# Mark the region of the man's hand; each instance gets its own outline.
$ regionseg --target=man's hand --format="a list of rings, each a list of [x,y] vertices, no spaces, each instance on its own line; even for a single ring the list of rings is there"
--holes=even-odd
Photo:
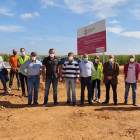
[[[62,77],[62,82],[65,83],[65,79],[63,78]]]
[[[46,78],[44,76],[42,80],[44,81],[42,82],[46,82]]]
[[[32,77],[30,75],[26,75],[28,79],[30,77]]]
[[[77,77],[75,81],[76,83],[77,85],[79,83],[79,79]]]
[[[111,80],[113,77],[112,76],[108,76],[108,80]]]
[[[62,78],[60,76],[59,81],[60,82],[62,82]]]

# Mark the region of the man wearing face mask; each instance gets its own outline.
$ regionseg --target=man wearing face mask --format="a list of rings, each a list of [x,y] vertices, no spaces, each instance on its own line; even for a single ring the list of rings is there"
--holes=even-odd
[[[83,55],[84,61],[80,62],[79,65],[80,69],[81,83],[81,105],[83,105],[84,101],[85,88],[87,84],[88,94],[88,101],[91,106],[92,104],[91,98],[92,90],[92,81],[91,77],[94,71],[94,67],[92,62],[88,61],[88,54],[84,53],[86,54]]]
[[[135,62],[135,57],[134,55],[130,55],[130,62],[125,64],[124,67],[124,74],[125,78],[124,76],[125,82],[125,100],[124,105],[127,105],[129,92],[130,85],[131,85],[133,94],[133,105],[136,106],[137,106],[136,100],[136,96],[137,84],[140,68],[140,67],[139,63]]]
[[[43,62],[42,70],[43,80],[45,83],[45,88],[46,86],[45,93],[44,102],[43,106],[47,106],[49,91],[51,82],[53,86],[53,93],[54,105],[58,106],[56,105],[58,105],[57,98],[57,93],[58,77],[58,68],[59,70],[59,81],[62,81],[62,70],[60,60],[56,57],[55,56],[55,51],[54,49],[50,49],[49,52],[49,56],[44,59]],[[45,67],[46,69],[46,75],[45,72]]]
[[[64,63],[63,70],[62,74],[63,82],[65,82],[66,79],[67,94],[67,100],[66,105],[69,105],[71,100],[70,91],[70,85],[72,89],[72,96],[73,106],[77,106],[76,103],[76,91],[75,93],[76,82],[77,84],[79,80],[78,80],[80,73],[78,62],[74,61],[74,55],[71,51],[69,54],[68,52],[68,61],[65,61]],[[64,79],[65,77],[65,80]]]
[[[20,69],[18,69],[18,71],[20,79],[22,91],[22,96],[20,97],[25,97],[26,96],[25,91],[25,81],[27,86],[27,77],[20,72]],[[30,57],[26,55],[25,50],[26,49],[22,48],[20,50],[21,56],[19,57],[17,63],[18,61],[18,67],[19,67],[23,64],[28,60],[30,59]],[[27,72],[27,69],[23,70],[26,72]],[[28,85],[27,88],[28,90]]]
[[[17,54],[17,50],[15,49],[13,49],[13,54],[9,59],[9,63],[11,67],[10,74],[9,90],[11,90],[13,81],[14,75],[16,75],[18,88],[19,92],[21,90],[20,85],[20,80],[18,70],[17,63],[19,56]]]
[[[103,70],[104,78],[103,82],[105,83],[106,89],[106,99],[104,103],[103,101],[103,104],[107,104],[109,103],[109,99],[110,85],[112,86],[113,92],[113,96],[114,104],[117,105],[118,105],[117,100],[117,86],[118,82],[119,68],[119,64],[115,62],[114,61],[114,57],[115,56],[111,55],[109,57],[109,62],[104,63]]]
[[[40,68],[42,67],[42,63],[38,60],[36,60],[37,53],[36,52],[32,52],[31,55],[31,59],[27,61],[23,64],[21,65],[20,69],[21,73],[27,77],[28,91],[28,105],[31,105],[32,101],[32,92],[34,87],[34,103],[32,104],[37,105],[38,105],[38,101],[37,103],[38,98],[38,94],[40,82],[40,77],[41,73]],[[27,69],[27,72],[25,72],[25,69]]]

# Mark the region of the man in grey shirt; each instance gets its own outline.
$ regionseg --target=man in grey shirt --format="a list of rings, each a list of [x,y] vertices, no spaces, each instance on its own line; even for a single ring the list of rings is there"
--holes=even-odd
[[[85,87],[87,84],[88,94],[88,101],[91,106],[92,104],[91,98],[92,86],[92,81],[91,77],[93,72],[94,72],[94,67],[92,62],[88,61],[88,54],[84,54],[83,57],[84,59],[85,60],[79,63],[80,70],[81,74],[80,72],[81,80],[81,105],[83,105],[84,101]]]
[[[42,67],[42,63],[40,61],[36,60],[37,53],[33,52],[31,54],[31,59],[27,61],[23,64],[21,65],[20,70],[23,75],[27,76],[28,93],[28,105],[31,105],[32,101],[32,95],[33,85],[34,87],[34,105],[37,105],[38,104],[37,99],[38,101],[38,94],[40,82],[40,77],[41,73],[40,68]],[[27,73],[23,70],[26,69],[27,69]]]

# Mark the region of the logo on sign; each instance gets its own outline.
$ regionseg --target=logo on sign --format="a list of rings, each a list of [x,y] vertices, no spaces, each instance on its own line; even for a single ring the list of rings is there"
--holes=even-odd
[[[88,32],[87,29],[87,27],[85,27],[84,35],[86,36]]]
[[[101,48],[96,48],[96,52],[104,52],[105,50],[105,48],[103,47],[99,47]]]

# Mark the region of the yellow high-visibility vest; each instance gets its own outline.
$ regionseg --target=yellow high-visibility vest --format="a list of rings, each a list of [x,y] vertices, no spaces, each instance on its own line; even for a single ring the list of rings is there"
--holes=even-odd
[[[97,71],[94,66],[94,71],[92,75],[92,80],[93,80],[97,79],[102,80],[103,75],[102,72],[102,63],[99,62],[97,69]]]
[[[29,56],[26,55],[24,61],[23,58],[21,56],[17,59],[19,59],[19,63],[22,65],[24,63],[28,60],[29,60]],[[24,70],[27,74],[27,69],[25,69]],[[18,69],[19,74],[20,73],[20,69]]]

